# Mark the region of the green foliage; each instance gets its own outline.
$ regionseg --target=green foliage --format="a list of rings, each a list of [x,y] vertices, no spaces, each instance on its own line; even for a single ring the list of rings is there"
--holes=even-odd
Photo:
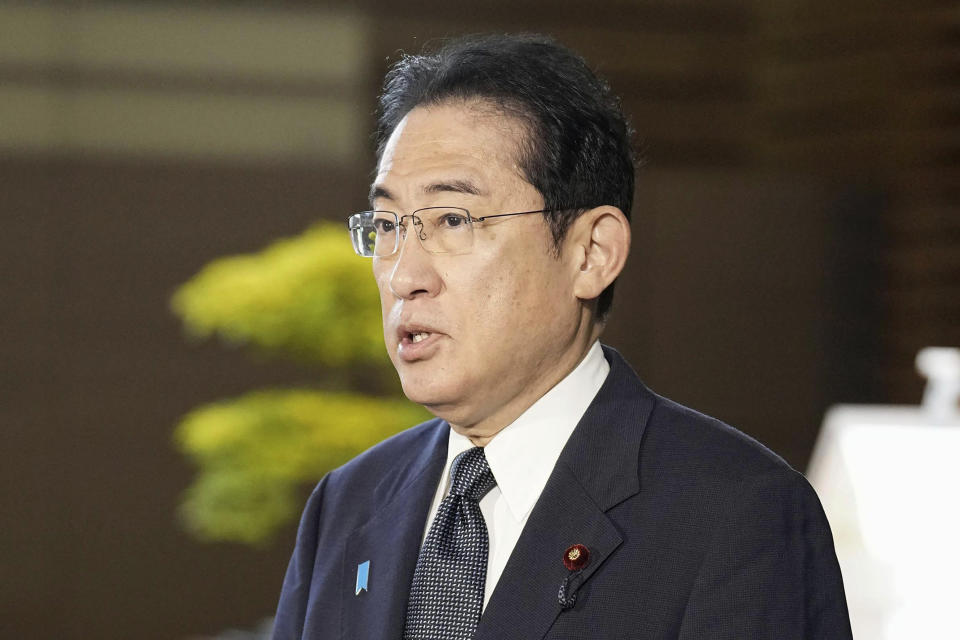
[[[261,544],[296,517],[303,505],[303,487],[316,483],[323,474],[388,436],[430,417],[425,410],[401,398],[310,390],[255,391],[241,397],[200,407],[185,416],[176,430],[177,445],[199,466],[199,474],[181,504],[181,514],[189,530],[202,539]],[[260,253],[216,259],[175,293],[171,305],[192,335],[200,337],[218,336],[232,344],[250,345],[270,353],[317,364],[326,372],[333,370],[341,382],[353,368],[360,367],[365,374],[392,371],[383,345],[378,294],[367,262],[353,255],[345,229],[330,224],[313,227],[297,237],[278,241]]]
[[[196,409],[185,417],[176,431],[177,444],[202,468],[202,475],[188,491],[180,511],[190,529],[202,539],[260,543],[298,514],[303,505],[302,485],[315,483],[323,474],[345,462],[374,443],[429,417],[425,410],[402,399],[377,399],[349,393],[328,393],[309,390],[256,391],[236,399],[212,404]]]
[[[331,224],[321,224],[296,237],[279,241],[258,254],[225,257],[212,262],[177,291],[172,300],[173,309],[183,320],[188,330],[197,337],[217,335],[231,343],[250,344],[306,361],[336,368],[365,362],[388,367],[382,336],[379,299],[372,278],[369,261],[358,258],[353,252],[345,229]]]

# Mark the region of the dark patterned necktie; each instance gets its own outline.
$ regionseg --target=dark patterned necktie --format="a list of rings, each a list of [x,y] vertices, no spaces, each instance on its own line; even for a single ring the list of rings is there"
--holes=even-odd
[[[456,456],[451,466],[451,491],[441,502],[418,558],[410,592],[403,640],[469,640],[473,638],[482,612],[488,554],[488,533],[478,502],[497,484],[485,459],[484,448],[474,447]]]

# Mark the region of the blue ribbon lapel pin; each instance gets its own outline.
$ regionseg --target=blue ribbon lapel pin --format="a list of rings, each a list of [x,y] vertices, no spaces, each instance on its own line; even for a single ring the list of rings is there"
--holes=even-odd
[[[369,574],[370,566],[370,561],[368,560],[359,564],[358,563],[356,580],[355,595],[359,595],[361,591],[368,591]]]

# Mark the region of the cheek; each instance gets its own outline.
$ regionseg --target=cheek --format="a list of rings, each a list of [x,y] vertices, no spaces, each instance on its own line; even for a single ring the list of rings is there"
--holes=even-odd
[[[394,336],[392,331],[388,332],[390,314],[395,311],[395,298],[390,289],[388,277],[383,276],[375,271],[375,278],[379,293],[380,299],[382,320],[385,337],[389,345]]]
[[[540,265],[522,261],[511,264],[501,263],[501,267],[494,274],[487,278],[477,293],[477,300],[487,323],[499,332],[507,332],[501,336],[506,338],[532,326],[537,326],[557,312],[558,292],[556,282],[556,274],[543,269]]]
[[[375,282],[378,288],[382,302],[386,301],[390,295],[390,289],[389,285],[390,275],[390,265],[386,264],[376,264],[380,260],[375,258],[375,260],[372,272],[374,277]]]

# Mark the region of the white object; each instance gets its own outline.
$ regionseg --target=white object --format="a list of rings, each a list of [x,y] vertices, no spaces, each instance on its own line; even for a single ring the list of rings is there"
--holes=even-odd
[[[928,379],[924,392],[922,404],[924,410],[936,417],[947,418],[960,415],[960,407],[958,403],[960,399],[960,349],[939,347],[926,347],[919,352],[916,359],[917,370]]]
[[[956,406],[960,390],[960,349],[924,349],[917,357],[917,368],[929,378],[922,406],[837,406],[827,412],[808,470],[808,478],[820,496],[832,528],[844,579],[855,638],[883,640],[960,640],[955,610],[960,602],[960,411]]]

